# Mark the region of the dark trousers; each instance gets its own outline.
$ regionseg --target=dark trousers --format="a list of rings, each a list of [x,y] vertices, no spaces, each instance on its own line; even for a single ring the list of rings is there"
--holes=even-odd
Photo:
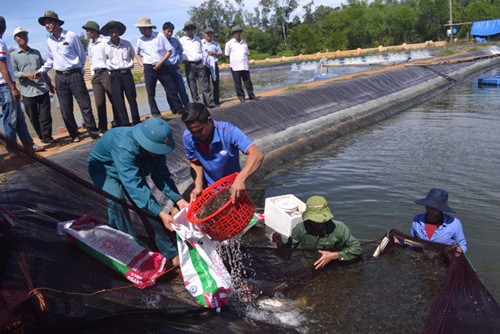
[[[206,75],[209,81],[209,84],[211,81],[213,88],[213,100],[216,105],[220,105],[220,87],[219,89],[220,84],[219,69],[218,64],[219,63],[215,62],[215,68],[216,80],[213,80],[213,77],[212,77],[210,68],[206,67],[205,68]],[[207,101],[204,102],[207,103]]]
[[[164,65],[160,69],[156,71],[151,64],[144,64],[145,85],[148,96],[148,100],[152,116],[153,115],[161,115],[155,99],[156,87],[156,82],[160,81],[170,102],[170,108],[173,113],[181,113],[183,110],[183,106],[179,97],[179,93],[175,84],[172,72],[169,70],[168,66]]]
[[[186,89],[182,75],[180,69],[176,66],[170,66],[172,67],[168,69],[172,71],[174,81],[179,92],[179,96],[183,105],[186,106],[189,102],[189,98],[187,94]],[[170,105],[172,104],[167,95],[167,101]]]
[[[75,98],[79,106],[87,130],[95,132],[97,130],[94,116],[92,112],[90,97],[81,72],[73,72],[67,75],[58,73],[56,72],[55,80],[56,84],[57,94],[64,123],[67,130],[73,139],[79,136],[78,127],[74,116],[73,103],[73,97]]]
[[[48,91],[44,94],[32,97],[23,96],[22,101],[25,107],[26,114],[27,114],[34,129],[38,136],[42,140],[50,140],[52,137],[52,122],[51,111],[50,96]]]
[[[135,84],[131,71],[128,69],[126,70],[115,70],[110,72],[110,79],[112,90],[113,101],[117,109],[117,118],[115,118],[117,126],[123,126],[130,125],[129,118],[125,104],[124,93],[125,95],[130,109],[132,120],[134,125],[140,122],[140,117],[138,109],[138,105],[136,99],[137,96]]]
[[[244,84],[248,95],[249,96],[250,96],[254,95],[253,90],[253,85],[250,78],[250,72],[248,71],[233,71],[231,68],[231,72],[233,79],[233,80],[235,87],[236,93],[239,98],[244,98],[245,94],[242,88],[242,80]]]
[[[117,118],[117,111],[114,103],[112,97],[112,93],[109,75],[107,70],[103,70],[94,74],[91,82],[93,89],[98,118],[98,127],[101,132],[105,132],[108,127],[107,111],[106,102],[106,94],[112,106],[114,120],[118,119]]]
[[[185,62],[185,71],[193,102],[197,102],[202,103],[205,101],[206,105],[213,105],[214,103],[207,76],[205,71],[205,67],[201,61],[197,62]],[[198,93],[198,82],[202,89],[203,97],[203,101],[200,97]]]

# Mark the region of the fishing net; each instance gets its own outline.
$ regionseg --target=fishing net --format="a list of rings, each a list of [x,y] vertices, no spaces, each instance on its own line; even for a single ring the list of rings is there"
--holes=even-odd
[[[218,244],[218,250],[231,272],[235,290],[235,300],[220,313],[202,308],[194,301],[174,270],[158,278],[154,286],[139,290],[118,272],[68,241],[67,236],[57,234],[57,223],[79,218],[90,212],[98,221],[107,222],[110,200],[126,208],[140,241],[149,249],[156,250],[150,217],[130,204],[111,198],[82,177],[87,171],[74,169],[69,161],[66,168],[18,148],[15,157],[7,157],[0,144],[1,174],[0,179],[0,333],[45,333],[89,331],[93,333],[144,332],[194,333],[211,332],[242,333],[258,330],[262,333],[337,333],[354,332],[387,333],[391,332],[424,333],[491,333],[500,331],[500,308],[482,284],[464,255],[454,256],[453,250],[444,246],[413,239],[395,231],[390,232],[388,243],[377,258],[371,257],[380,240],[364,243],[362,260],[343,264],[331,264],[323,270],[314,270],[302,259],[318,257],[317,250],[295,250],[277,249],[267,243],[268,230],[261,222],[241,238],[234,238]],[[265,301],[272,299],[281,300],[279,305],[270,307]]]
[[[74,327],[80,325],[82,320],[99,317],[128,309],[183,308],[190,306],[189,299],[183,302],[182,297],[173,299],[183,287],[172,285],[154,286],[148,289],[156,296],[150,300],[150,294],[143,294],[119,273],[68,241],[68,237],[57,233],[57,223],[76,219],[90,213],[100,222],[107,223],[109,210],[113,208],[112,202],[126,211],[138,234],[138,240],[152,250],[157,250],[149,217],[129,203],[114,199],[89,182],[50,161],[18,148],[9,157],[3,151],[0,204],[5,217],[12,213],[15,225],[6,221],[0,224],[1,254],[0,308],[8,311],[0,313],[0,329],[14,330],[18,327],[28,332],[33,330],[32,326],[36,325],[36,332],[51,331],[54,327],[67,326]],[[176,275],[171,271],[159,280],[169,280]],[[7,170],[14,165],[15,171]]]
[[[90,213],[99,222],[106,223],[113,207],[125,210],[137,234],[138,241],[150,250],[157,251],[151,217],[131,204],[109,196],[91,183],[85,167],[89,148],[76,147],[70,152],[65,152],[66,158],[55,156],[48,160],[15,145],[14,155],[6,153],[4,137],[0,133],[0,187],[0,333],[27,333],[90,332],[94,333],[153,332],[183,333],[223,331],[229,333],[241,333],[251,328],[276,333],[289,331],[276,329],[273,325],[250,319],[243,320],[238,313],[230,312],[217,313],[200,307],[185,288],[177,269],[173,270],[168,265],[164,275],[157,279],[155,285],[142,289],[137,288],[119,272],[75,245],[66,235],[57,234],[58,223],[80,218]]]
[[[335,263],[320,271],[304,266],[303,258],[312,256],[319,258],[318,250],[300,250],[272,249],[265,247],[242,247],[245,256],[243,266],[250,278],[250,282],[256,285],[264,296],[274,296],[286,300],[288,306],[293,305],[301,311],[301,315],[307,319],[314,319],[314,325],[300,330],[306,332],[327,333],[491,333],[500,331],[500,307],[481,282],[463,253],[455,255],[455,248],[413,238],[393,229],[388,235],[388,243],[377,258],[372,257],[380,240],[362,244],[363,250],[362,260],[345,263]]]

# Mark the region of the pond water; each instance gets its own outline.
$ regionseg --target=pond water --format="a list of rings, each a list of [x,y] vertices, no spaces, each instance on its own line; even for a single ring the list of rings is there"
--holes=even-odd
[[[255,186],[252,193],[257,207],[264,208],[264,198],[286,194],[294,194],[305,202],[308,196],[317,194],[325,196],[331,205],[335,218],[347,224],[355,236],[362,240],[376,240],[393,227],[408,233],[413,216],[425,211],[423,207],[416,205],[413,200],[425,197],[430,188],[437,187],[446,189],[449,193],[449,203],[463,224],[469,249],[467,256],[486,286],[496,299],[500,301],[500,244],[498,240],[500,236],[500,142],[498,136],[500,125],[500,89],[493,87],[478,87],[476,77],[472,80],[460,85],[423,104],[400,113],[388,119],[333,141],[329,145],[282,165]],[[492,71],[481,76],[496,74]]]

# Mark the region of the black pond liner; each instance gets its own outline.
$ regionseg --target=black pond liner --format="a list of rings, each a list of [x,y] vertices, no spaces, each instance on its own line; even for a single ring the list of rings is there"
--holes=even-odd
[[[0,222],[0,308],[0,332],[49,333],[68,332],[108,333],[129,332],[199,333],[212,332],[241,333],[254,331],[280,333],[303,331],[277,322],[252,319],[246,316],[249,307],[255,307],[254,303],[224,308],[220,314],[197,305],[175,275],[160,278],[155,286],[142,290],[132,287],[124,277],[56,233],[57,222],[73,219],[90,212],[99,220],[106,221],[108,209],[104,195],[91,184],[59,166],[19,149],[18,158],[25,164],[13,173],[3,174],[1,180],[0,207],[14,215],[17,223],[13,227],[6,221]],[[318,272],[304,267],[302,258],[317,250],[302,250],[286,251],[249,244],[242,247],[244,276],[260,293],[260,298],[279,295],[291,300],[305,300],[301,313],[309,324],[309,332],[360,332],[491,333],[500,331],[500,307],[485,288],[464,256],[454,257],[449,247],[416,240],[396,232],[391,232],[390,242],[379,258],[371,258],[377,242],[363,244],[363,260],[345,265],[332,265]],[[142,240],[155,249],[147,232],[147,217],[128,204],[127,205]],[[392,233],[399,237],[400,244],[394,245]],[[407,242],[410,247],[400,247]]]

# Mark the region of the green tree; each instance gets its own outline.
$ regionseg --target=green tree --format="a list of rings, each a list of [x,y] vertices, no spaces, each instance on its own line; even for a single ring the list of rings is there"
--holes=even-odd
[[[81,32],[79,36],[80,41],[84,49],[87,51],[88,45],[89,45],[89,41],[86,37],[86,34],[82,32]]]
[[[273,56],[277,54],[282,49],[281,45],[281,41],[280,37],[260,30],[255,28],[245,29],[245,33],[244,37],[247,41],[250,49],[258,52],[264,54],[268,54],[269,56]]]
[[[314,20],[314,18],[312,14],[312,8],[314,5],[314,1],[312,0],[311,1],[302,7],[305,13],[304,12],[303,18],[303,22],[307,24],[313,24]]]
[[[465,8],[463,17],[464,21],[478,21],[495,19],[500,18],[500,0],[471,0]]]
[[[298,7],[298,0],[262,0],[258,3],[262,8],[261,12],[261,16],[263,20],[263,28],[266,30],[275,30],[279,31],[285,44],[287,43],[287,39],[288,33],[290,16],[294,10]]]
[[[197,32],[201,37],[204,28],[211,27],[216,32],[218,40],[227,40],[230,36],[230,28],[234,25],[237,18],[237,11],[233,4],[229,0],[225,0],[222,2],[218,0],[208,0],[196,7],[192,7],[188,10],[189,20],[196,24],[198,28]],[[177,35],[181,35],[180,30]]]
[[[417,32],[424,41],[429,40],[440,40],[442,34],[445,33],[446,29],[444,25],[448,23],[449,19],[449,14],[448,1],[438,0],[420,0],[418,8],[419,13],[418,15],[416,27]]]
[[[322,8],[317,8],[321,11],[318,15],[317,10],[314,14],[314,16],[321,17],[317,24],[319,29],[319,35],[321,39],[321,49],[335,50],[343,50],[347,49],[348,43],[347,31],[348,19],[346,15],[339,9],[329,8],[328,13]]]
[[[323,45],[321,37],[320,30],[317,26],[305,23],[297,26],[290,29],[290,41],[289,46],[292,51],[296,54],[308,54],[317,52],[323,50]]]
[[[367,47],[372,44],[369,35],[366,24],[367,20],[366,15],[368,8],[368,2],[363,0],[349,0],[347,5],[342,5],[340,16],[344,24],[344,31],[347,37],[347,49],[353,49]]]

